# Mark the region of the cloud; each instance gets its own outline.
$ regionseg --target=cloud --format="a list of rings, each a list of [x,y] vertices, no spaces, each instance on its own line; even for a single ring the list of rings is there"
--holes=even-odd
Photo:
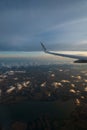
[[[69,46],[75,45],[75,42],[82,40],[87,40],[86,35],[87,37],[87,19],[86,15],[87,9],[87,3],[86,1],[78,0],[80,1],[70,0],[53,0],[36,0],[38,1],[32,0],[14,0],[16,1],[12,0],[5,1],[7,0],[1,0],[0,3],[0,50],[32,50],[40,50],[39,43],[41,41],[45,41],[49,46],[50,44],[51,49],[55,49],[55,45],[57,45],[58,49],[62,49],[69,48],[70,50]]]

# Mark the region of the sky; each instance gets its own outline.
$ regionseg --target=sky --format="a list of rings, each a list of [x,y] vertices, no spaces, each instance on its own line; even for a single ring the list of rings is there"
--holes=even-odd
[[[82,51],[87,50],[87,0],[0,0],[0,51],[41,51],[42,49],[40,45],[40,41],[44,43],[48,49],[53,51],[56,50],[69,50],[69,51],[73,50],[77,50]]]

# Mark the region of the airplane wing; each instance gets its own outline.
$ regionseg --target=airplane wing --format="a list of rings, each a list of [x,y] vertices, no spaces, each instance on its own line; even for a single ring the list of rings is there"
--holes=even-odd
[[[73,55],[68,54],[64,54],[52,52],[47,50],[43,43],[41,41],[41,45],[45,53],[52,54],[53,55],[65,57],[70,58],[76,59],[79,60],[75,62],[81,63],[84,62],[82,63],[86,62],[87,64],[87,57],[85,56]]]

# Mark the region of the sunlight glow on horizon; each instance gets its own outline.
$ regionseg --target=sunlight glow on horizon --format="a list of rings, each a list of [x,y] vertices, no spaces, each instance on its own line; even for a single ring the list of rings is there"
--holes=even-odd
[[[51,55],[45,53],[41,51],[26,52],[19,51],[0,51],[0,58],[6,58],[4,57],[8,58],[12,58],[10,57],[16,58],[14,57],[19,58],[23,58],[21,57],[26,58],[27,58],[34,57],[32,58],[36,57],[41,58],[39,57],[46,58],[52,58],[57,59],[55,58],[61,59],[65,59],[64,57]],[[64,54],[68,54],[75,55],[87,56],[87,52],[86,51],[80,52],[82,51],[50,51],[52,52]],[[66,58],[66,59],[70,59],[71,58]]]

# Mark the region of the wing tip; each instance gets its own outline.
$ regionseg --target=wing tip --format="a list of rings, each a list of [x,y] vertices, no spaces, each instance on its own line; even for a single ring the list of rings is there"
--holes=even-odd
[[[41,42],[40,42],[42,47],[45,53],[47,50],[43,43]]]

